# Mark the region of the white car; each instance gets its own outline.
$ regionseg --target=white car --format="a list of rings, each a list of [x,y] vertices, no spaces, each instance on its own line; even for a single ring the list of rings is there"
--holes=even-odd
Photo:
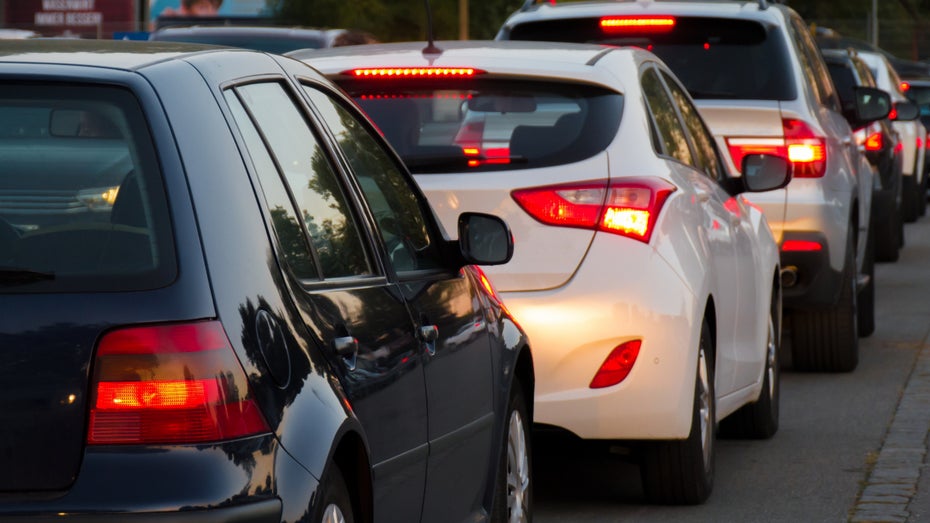
[[[907,120],[894,119],[893,125],[900,135],[903,148],[903,160],[902,173],[903,177],[902,198],[903,218],[908,222],[913,222],[926,212],[927,200],[925,196],[928,183],[924,179],[925,168],[924,141],[927,137],[927,132],[919,119]],[[878,87],[888,92],[895,103],[905,103],[909,101],[901,87],[903,83],[886,57],[882,53],[863,51],[857,51],[857,55],[867,64],[874,76]]]
[[[485,271],[533,342],[536,377],[535,422],[591,440],[644,440],[642,475],[648,500],[666,503],[701,503],[710,494],[714,473],[714,445],[717,423],[727,417],[734,433],[757,438],[772,437],[778,426],[781,303],[778,249],[761,211],[740,196],[746,190],[769,190],[784,186],[789,178],[787,161],[772,155],[748,155],[746,177],[730,177],[707,129],[684,88],[658,58],[645,50],[589,45],[471,41],[438,43],[439,53],[423,52],[424,43],[389,44],[292,53],[337,82],[366,110],[406,162],[447,230],[455,230],[455,217],[465,210],[500,215],[513,228],[515,251],[511,262]]]

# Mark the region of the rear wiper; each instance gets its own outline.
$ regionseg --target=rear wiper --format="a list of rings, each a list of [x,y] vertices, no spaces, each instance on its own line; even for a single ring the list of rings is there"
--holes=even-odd
[[[20,268],[12,267],[0,267],[0,285],[20,285],[55,279],[55,274],[50,272],[43,272]]]

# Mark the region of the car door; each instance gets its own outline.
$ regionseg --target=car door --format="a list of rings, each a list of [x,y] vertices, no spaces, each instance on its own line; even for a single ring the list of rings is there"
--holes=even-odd
[[[439,247],[443,239],[419,190],[395,157],[386,150],[346,100],[335,97],[310,83],[304,85],[304,91],[329,127],[348,168],[352,170],[366,199],[372,216],[386,248],[386,262],[397,277],[416,327],[423,357],[427,391],[429,458],[423,513],[423,521],[465,521],[479,518],[489,477],[493,441],[492,430],[494,420],[492,367],[488,326],[474,282],[460,271],[451,271],[445,267]]]
[[[740,224],[724,206],[725,198],[722,189],[700,169],[696,151],[692,149],[688,130],[682,121],[679,106],[667,89],[656,66],[650,65],[641,74],[641,82],[643,93],[661,139],[668,155],[678,160],[678,165],[674,166],[692,191],[695,205],[694,223],[682,223],[685,234],[690,236],[688,240],[706,249],[706,287],[713,297],[717,317],[716,344],[716,394],[721,397],[732,390],[736,361],[734,350],[734,327],[740,312],[738,305],[739,279],[734,277],[738,272],[734,236]],[[700,291],[700,283],[694,282],[696,292]]]
[[[768,282],[768,275],[764,273],[760,258],[761,254],[756,247],[754,226],[750,219],[751,215],[744,200],[738,196],[732,196],[721,187],[719,182],[727,175],[711,134],[704,123],[684,88],[667,71],[662,71],[662,77],[682,118],[694,152],[695,166],[707,178],[699,181],[726,212],[726,217],[729,221],[733,256],[726,262],[726,267],[733,272],[720,273],[723,281],[718,282],[723,286],[736,286],[735,307],[739,314],[731,317],[720,318],[719,321],[729,323],[733,334],[734,390],[750,385],[758,380],[764,359],[765,336],[767,332],[768,304],[759,282]]]
[[[362,425],[371,455],[375,520],[420,521],[428,451],[426,398],[421,348],[400,287],[387,276],[367,224],[355,202],[353,185],[344,179],[302,107],[283,82],[255,82],[227,89],[225,96],[251,156],[280,249],[282,261],[293,283],[292,294],[314,345],[328,356],[352,409]],[[284,438],[281,444],[300,460],[302,441]]]

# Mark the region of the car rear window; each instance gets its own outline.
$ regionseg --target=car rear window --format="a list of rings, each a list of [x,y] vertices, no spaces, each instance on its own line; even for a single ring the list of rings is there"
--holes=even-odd
[[[164,286],[175,278],[176,266],[167,203],[153,145],[140,107],[132,94],[120,88],[65,85],[0,84],[0,201],[0,292],[37,292],[139,290]]]
[[[318,38],[312,37],[266,35],[258,34],[191,34],[157,33],[153,35],[153,40],[205,44],[252,49],[277,54],[283,54],[295,50],[308,48],[317,49],[324,47],[325,42],[322,36]]]
[[[702,17],[676,17],[671,28],[628,25],[608,30],[601,28],[601,18],[564,19],[522,23],[512,28],[508,38],[516,40],[560,41],[642,47],[655,53],[674,71],[695,99],[793,100],[797,97],[784,38],[778,29],[750,20]]]
[[[577,84],[494,81],[425,85],[420,83],[374,85],[365,82],[343,85],[379,128],[413,173],[430,173],[524,169],[572,163],[592,156],[604,150],[616,134],[622,111],[622,94],[597,87]]]

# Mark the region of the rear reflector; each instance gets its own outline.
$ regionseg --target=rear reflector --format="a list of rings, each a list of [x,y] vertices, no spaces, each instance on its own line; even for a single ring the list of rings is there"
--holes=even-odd
[[[515,190],[511,196],[526,212],[542,223],[557,226],[582,228],[609,232],[648,243],[663,205],[668,197],[677,187],[660,178],[639,178],[620,178],[612,181],[602,180]]]
[[[358,68],[342,72],[341,74],[357,78],[369,78],[386,79],[390,78],[401,79],[406,79],[415,78],[419,79],[428,78],[469,78],[486,72],[475,68],[463,67],[416,67],[412,68],[398,67],[393,68]]]
[[[219,322],[206,322],[127,328],[110,332],[101,339],[97,349],[91,395],[91,409],[87,443],[91,445],[136,444],[181,444],[223,441],[268,432],[269,428],[251,394],[246,376]]]
[[[632,17],[604,17],[600,19],[599,25],[604,32],[611,33],[634,32],[664,32],[671,31],[675,25],[675,18],[666,16],[636,16]]]
[[[622,344],[613,349],[598,370],[590,383],[589,387],[593,389],[609,387],[617,384],[623,381],[630,373],[638,357],[641,346],[641,340],[633,340]]]
[[[823,246],[819,242],[804,240],[787,240],[782,243],[781,250],[784,252],[814,252],[822,250]]]

